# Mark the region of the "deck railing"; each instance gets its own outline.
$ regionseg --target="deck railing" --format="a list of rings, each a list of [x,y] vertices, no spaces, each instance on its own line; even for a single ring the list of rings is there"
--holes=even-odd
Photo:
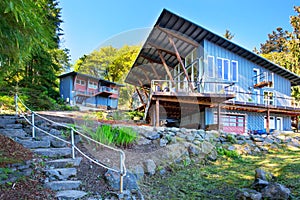
[[[70,126],[59,123],[51,120],[47,118],[40,115],[26,106],[24,102],[19,98],[17,94],[15,96],[15,103],[16,115],[19,115],[23,117],[32,127],[32,138],[36,138],[36,130],[38,130],[56,139],[66,143],[66,144],[71,145],[72,151],[72,159],[75,159],[75,150],[81,154],[83,156],[95,164],[99,166],[115,172],[120,174],[120,196],[124,195],[123,194],[123,179],[126,175],[127,172],[125,164],[125,154],[122,150],[118,149],[112,147],[99,142],[89,137],[77,130]],[[102,147],[118,152],[120,156],[120,169],[118,170],[114,168],[109,167],[96,160],[93,159],[87,155],[78,148],[75,143],[74,136],[76,134],[77,134],[92,142],[93,142]],[[67,129],[70,131],[71,141],[66,140],[49,133],[41,128],[36,126],[35,119],[37,117],[56,125]],[[22,110],[22,108],[18,106],[19,103],[26,109]]]

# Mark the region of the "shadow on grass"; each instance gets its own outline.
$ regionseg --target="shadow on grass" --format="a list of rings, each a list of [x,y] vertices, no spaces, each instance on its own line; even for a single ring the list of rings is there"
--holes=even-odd
[[[254,182],[255,168],[261,168],[268,172],[270,172],[276,176],[278,182],[291,189],[293,197],[297,197],[300,196],[300,151],[295,151],[283,151],[271,152],[269,154],[257,156],[244,156],[240,159],[235,159],[235,160],[224,157],[220,157],[216,162],[201,166],[191,165],[180,169],[176,168],[170,173],[166,175],[147,178],[141,183],[141,188],[146,199],[235,199],[235,195],[238,190],[242,188],[249,187]]]

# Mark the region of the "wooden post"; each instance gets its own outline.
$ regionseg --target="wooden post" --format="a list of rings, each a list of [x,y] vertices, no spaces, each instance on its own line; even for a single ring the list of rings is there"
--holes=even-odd
[[[141,102],[143,103],[141,104],[145,104],[143,99],[137,87],[135,87],[137,93]]]
[[[159,113],[159,101],[157,98],[156,102],[156,106],[155,111],[156,114],[155,119],[155,126],[158,127],[159,127],[159,123],[160,119],[158,118],[160,118]]]
[[[270,132],[270,127],[269,129],[270,125],[270,112],[269,107],[267,104],[267,109],[266,124],[266,131],[268,135]]]
[[[218,103],[217,110],[217,120],[218,132],[220,132],[222,130],[221,125],[221,107],[220,103]]]
[[[165,69],[169,77],[173,84],[174,85],[175,85],[174,80],[172,76],[166,63],[162,55],[160,50],[157,49],[159,55]]]
[[[168,38],[174,49],[176,54],[177,59],[180,63],[180,65],[181,65],[186,78],[187,78],[188,83],[192,92],[193,92],[194,88],[191,82],[190,83],[190,79],[185,68],[185,66],[182,60],[175,44],[172,38],[168,35]]]
[[[296,127],[297,133],[299,130],[298,129],[299,121],[298,116],[296,116]]]

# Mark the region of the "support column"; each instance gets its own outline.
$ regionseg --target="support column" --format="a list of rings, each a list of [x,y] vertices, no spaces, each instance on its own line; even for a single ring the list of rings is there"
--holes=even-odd
[[[269,129],[270,125],[270,112],[269,107],[267,104],[267,109],[266,124],[266,131],[268,135],[270,132],[270,127]]]
[[[221,107],[220,103],[218,103],[217,110],[217,120],[218,132],[220,132],[222,130],[221,125]]]
[[[183,71],[188,82],[190,88],[193,93],[194,88],[191,82],[190,83],[190,79],[187,72],[185,68],[185,66],[183,62],[176,46],[172,38],[168,35],[168,38],[173,47],[174,48],[177,59],[182,67]]]
[[[162,55],[160,50],[157,50],[161,60],[166,71],[169,77],[172,82],[173,85],[175,85],[175,83],[171,73]]]
[[[155,114],[156,112],[155,117],[155,126],[158,127],[159,127],[159,122],[160,122],[159,118],[160,120],[159,109],[159,100],[157,99],[156,101]]]
[[[299,130],[298,129],[299,121],[298,116],[296,116],[296,127],[297,133]]]

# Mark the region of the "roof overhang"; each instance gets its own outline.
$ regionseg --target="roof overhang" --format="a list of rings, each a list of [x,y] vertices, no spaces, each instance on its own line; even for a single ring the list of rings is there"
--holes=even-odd
[[[170,41],[170,37],[174,42],[176,47],[180,55],[183,59],[195,48],[199,46],[203,40],[207,40],[244,58],[273,72],[289,80],[292,86],[300,85],[300,77],[284,68],[262,57],[257,54],[242,47],[216,34],[169,11],[164,9],[156,22],[136,59],[125,80],[125,82],[137,86],[148,87],[151,85],[150,80],[164,79],[167,74],[164,64],[162,61],[161,56],[163,57],[165,63],[171,71],[179,62],[176,56],[176,51]]]

